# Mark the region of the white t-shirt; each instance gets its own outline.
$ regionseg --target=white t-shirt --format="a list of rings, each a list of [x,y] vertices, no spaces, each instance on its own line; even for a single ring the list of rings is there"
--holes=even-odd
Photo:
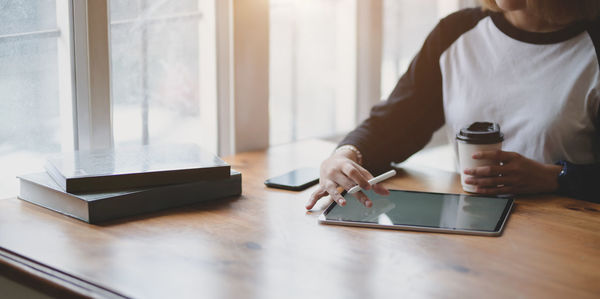
[[[483,11],[479,8],[461,10],[443,19],[431,33],[388,99],[372,108],[370,117],[348,134],[340,144],[351,144],[360,149],[366,169],[389,169],[389,161],[402,161],[423,147],[437,129],[447,124],[449,140],[454,142],[457,131],[476,121],[498,122],[505,137],[503,150],[517,152],[538,162],[553,163],[562,160],[578,164],[591,164],[600,162],[599,104],[600,100],[600,20],[579,22],[558,31],[549,33],[534,33],[521,30],[508,23],[502,14]]]
[[[505,137],[502,150],[517,152],[528,158],[545,163],[553,163],[559,160],[565,160],[578,164],[590,164],[598,161],[596,124],[600,99],[599,93],[600,67],[592,38],[587,30],[545,42],[541,38],[555,33],[537,35],[529,33],[525,36],[512,34],[510,30],[511,26],[499,15],[483,17],[475,27],[464,33],[443,52],[439,60],[443,81],[443,105],[449,140],[455,141],[456,132],[476,121],[498,122]]]

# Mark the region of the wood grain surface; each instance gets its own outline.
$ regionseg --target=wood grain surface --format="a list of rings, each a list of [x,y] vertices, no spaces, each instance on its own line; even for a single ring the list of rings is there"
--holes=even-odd
[[[224,159],[243,174],[243,196],[166,211],[95,226],[47,210],[14,198],[0,200],[0,247],[84,280],[127,296],[142,298],[391,298],[414,297],[487,298],[514,297],[599,298],[600,291],[600,205],[548,195],[519,198],[501,237],[488,237],[329,226],[317,224],[317,217],[328,202],[320,202],[313,212],[305,212],[303,206],[314,187],[300,193],[266,188],[262,182],[267,178],[302,166],[316,166],[334,149],[332,144],[317,140],[271,148],[267,151],[245,153]],[[386,186],[398,189],[460,193],[458,175],[408,163],[398,176],[386,182]]]

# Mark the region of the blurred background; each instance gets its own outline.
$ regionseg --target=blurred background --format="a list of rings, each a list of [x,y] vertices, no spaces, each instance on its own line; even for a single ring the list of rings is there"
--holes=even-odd
[[[196,142],[216,152],[216,122],[206,115],[214,115],[215,97],[204,96],[206,89],[211,89],[215,78],[207,78],[205,62],[216,42],[205,35],[215,10],[205,10],[207,0],[110,0],[110,54],[113,134],[115,146],[164,142]],[[356,62],[357,0],[270,0],[269,59],[269,92],[270,144],[275,145],[308,138],[324,138],[335,140],[356,126]],[[56,152],[73,150],[73,142],[68,140],[76,128],[72,109],[63,109],[70,103],[61,99],[60,77],[68,67],[63,61],[72,61],[72,53],[61,48],[60,41],[66,30],[59,25],[61,13],[56,0],[0,0],[0,143],[0,197],[14,196],[17,192],[16,175],[41,170],[46,156]],[[382,26],[381,99],[385,99],[439,19],[460,8],[475,5],[474,1],[448,0],[383,0]]]

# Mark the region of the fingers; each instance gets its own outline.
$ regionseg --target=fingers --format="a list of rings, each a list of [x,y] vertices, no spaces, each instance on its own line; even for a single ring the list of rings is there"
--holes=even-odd
[[[309,199],[305,205],[305,208],[308,210],[312,209],[316,203],[320,198],[324,197],[329,194],[330,194],[327,188],[321,186],[313,193],[312,193]],[[356,199],[360,202],[366,207],[370,208],[373,204],[371,200],[362,192],[358,192],[352,195],[358,198]],[[336,187],[334,192],[332,189],[332,199],[342,206],[345,205],[346,201],[337,190]]]
[[[347,176],[359,185],[362,189],[367,190],[374,189],[372,190],[381,195],[385,195],[385,196],[389,195],[389,191],[381,184],[370,185],[367,181],[373,178],[373,175],[368,171],[359,165],[354,163],[353,167],[348,167],[344,172]],[[347,190],[350,189],[343,187]],[[353,172],[356,170],[358,172]]]
[[[369,173],[367,177],[364,172],[358,168],[362,168],[358,164],[352,163],[348,163],[343,166],[342,172],[345,176],[349,178],[361,187],[362,189],[367,190],[371,189],[371,185],[367,181],[372,177]],[[346,190],[350,190],[344,187]]]
[[[521,156],[517,153],[513,152],[507,152],[499,150],[495,150],[497,151],[484,151],[476,153],[471,157],[474,159],[480,159],[491,160],[501,162],[508,162],[517,158]]]
[[[343,198],[338,190],[336,184],[332,181],[330,181],[324,185],[327,192],[335,202],[337,202],[340,206],[344,206],[346,204],[346,200]]]
[[[509,177],[499,176],[494,177],[474,177],[466,178],[465,181],[466,184],[478,186],[483,187],[496,187],[501,185],[506,186],[513,185],[516,183],[515,178]]]
[[[346,176],[342,173],[337,173],[333,175],[333,181],[337,183],[337,185],[341,186],[343,189],[348,191],[356,185],[356,182],[352,180]]]
[[[334,155],[323,162],[321,166],[320,185],[318,189],[311,195],[305,205],[306,209],[312,209],[318,200],[329,194],[332,200],[336,201],[340,206],[344,206],[347,202],[341,195],[338,186],[347,190],[349,190],[358,184],[362,189],[367,190],[375,187],[377,193],[386,195],[389,194],[387,190],[381,186],[373,187],[367,181],[374,177],[365,169],[353,161],[345,157],[339,157]],[[362,191],[354,195],[361,203],[367,207],[372,206],[372,202]]]
[[[320,185],[319,188],[313,193],[312,193],[308,201],[306,202],[305,207],[308,210],[312,209],[318,200],[328,195],[329,194],[333,200],[337,202],[340,206],[344,206],[346,204],[346,200],[342,197],[337,188],[337,185],[332,181],[330,181],[324,185],[326,186]]]
[[[336,179],[335,181],[339,183],[345,190],[349,190],[351,188],[355,185],[354,181],[347,177],[342,174],[340,174]],[[372,205],[372,201],[361,191],[358,192],[353,194],[354,197],[366,207],[371,207]]]
[[[492,177],[496,176],[509,174],[512,170],[511,168],[503,166],[495,165],[489,165],[485,166],[482,166],[474,168],[470,168],[463,170],[464,174],[481,177]]]
[[[376,184],[372,186],[374,191],[378,194],[386,196],[390,194],[389,190],[386,189],[383,185],[379,184]]]
[[[514,194],[519,193],[516,187],[512,186],[503,186],[499,187],[477,187],[476,192],[480,194],[492,195],[509,194]]]
[[[308,210],[312,209],[318,200],[328,194],[325,188],[321,186],[319,186],[319,188],[313,193],[311,195],[308,201],[306,202],[305,207]]]
[[[353,196],[357,198],[358,201],[362,203],[365,207],[369,208],[372,207],[373,204],[371,200],[361,191],[358,192],[353,194]]]
[[[356,164],[355,167],[359,170],[362,175],[367,181],[373,178],[374,176],[367,170],[358,164],[354,163]]]
[[[497,150],[495,151],[483,151],[473,155],[473,159],[490,160],[502,163],[502,165],[487,165],[463,170],[464,174],[473,176],[466,178],[464,182],[467,184],[477,186],[477,193],[486,194],[506,194],[514,192],[519,184],[519,176],[515,172],[515,167],[511,161],[512,161],[521,157],[518,153]]]

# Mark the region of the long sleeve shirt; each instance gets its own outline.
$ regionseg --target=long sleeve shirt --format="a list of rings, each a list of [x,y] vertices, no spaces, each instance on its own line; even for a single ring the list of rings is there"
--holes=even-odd
[[[538,33],[523,31],[510,24],[501,13],[488,12],[474,8],[460,11],[442,19],[431,33],[387,100],[373,107],[369,117],[345,137],[339,145],[350,144],[356,146],[363,155],[363,163],[367,169],[377,172],[389,166],[390,162],[402,161],[425,146],[435,131],[446,124],[449,141],[454,144],[457,131],[475,121],[486,121],[499,123],[504,134],[503,150],[516,152],[530,159],[543,163],[568,162],[568,182],[561,189],[565,195],[600,202],[600,188],[594,186],[600,183],[600,20],[576,22],[556,32]]]

